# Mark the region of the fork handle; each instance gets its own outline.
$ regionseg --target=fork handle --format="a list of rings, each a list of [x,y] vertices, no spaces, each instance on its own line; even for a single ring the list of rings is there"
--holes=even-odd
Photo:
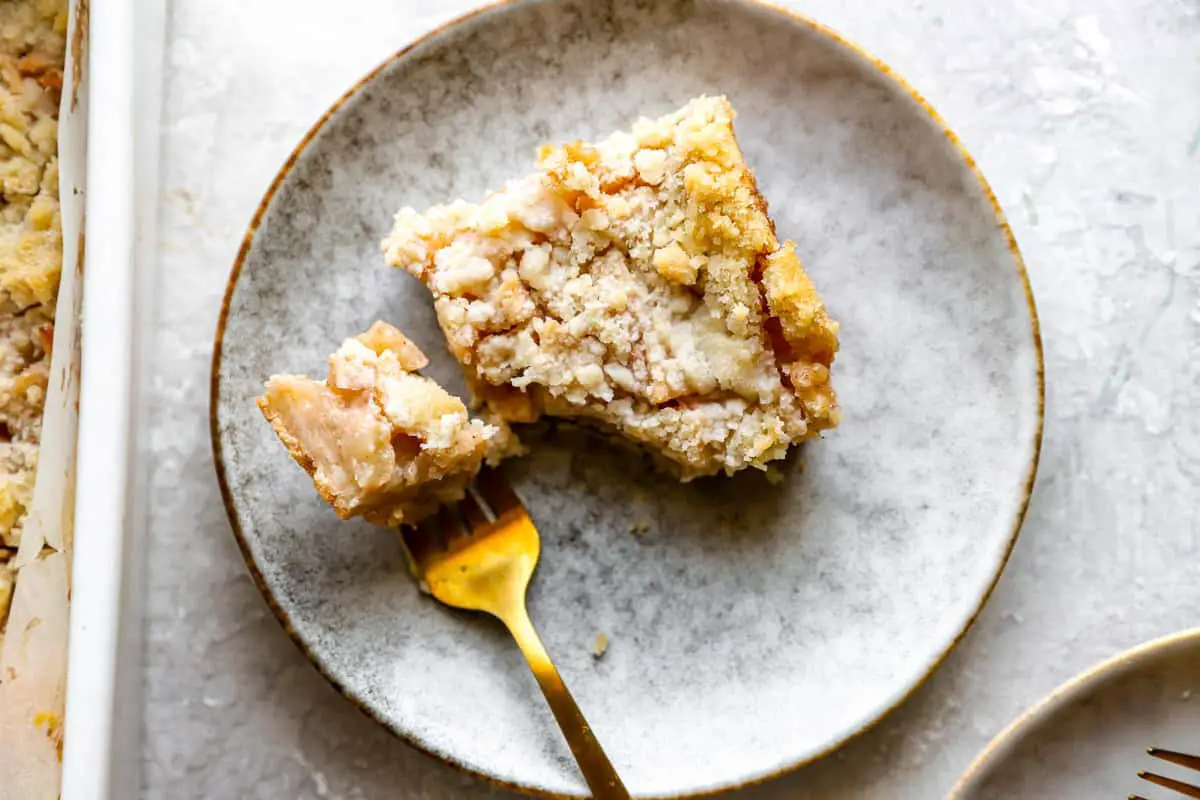
[[[502,620],[508,628],[526,659],[553,713],[574,757],[595,800],[629,800],[629,794],[552,662],[534,628],[527,611],[521,607]]]

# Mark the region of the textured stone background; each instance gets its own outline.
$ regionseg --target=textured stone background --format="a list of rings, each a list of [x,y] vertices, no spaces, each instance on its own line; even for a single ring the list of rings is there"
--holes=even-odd
[[[1200,247],[1200,2],[1196,0],[1004,0],[990,4],[947,0],[794,0],[786,5],[811,14],[869,49],[907,77],[944,115],[979,161],[1008,212],[1027,260],[1040,310],[1047,355],[1047,427],[1040,478],[1023,534],[995,595],[974,629],[924,688],[873,731],[810,769],[730,798],[929,798],[942,795],[987,740],[1046,691],[1097,660],[1143,640],[1200,622]],[[207,430],[208,366],[221,293],[245,225],[266,186],[303,131],[360,75],[413,37],[475,5],[471,0],[357,0],[332,7],[314,0],[179,0],[171,4],[167,43],[155,322],[148,375],[149,591],[146,625],[143,796],[154,798],[395,798],[434,800],[499,798],[505,796],[452,772],[383,733],[330,689],[287,639],[250,580],[231,536],[215,483]]]

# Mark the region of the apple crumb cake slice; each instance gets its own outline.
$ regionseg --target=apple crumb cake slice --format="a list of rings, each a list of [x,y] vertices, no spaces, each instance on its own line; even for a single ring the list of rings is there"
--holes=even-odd
[[[469,417],[466,406],[431,380],[415,373],[429,362],[419,348],[394,327],[378,321],[366,333],[345,341],[329,359],[328,375],[324,381],[293,375],[272,375],[257,404],[294,459],[310,474],[319,493],[343,519],[358,516],[383,525],[413,524],[434,513],[440,505],[459,501],[485,459],[497,459],[511,450],[506,431]]]
[[[417,276],[432,292],[440,324],[479,401],[499,420],[524,423],[545,415],[578,418],[624,435],[676,465],[683,479],[756,467],[783,457],[790,446],[835,426],[840,416],[828,372],[838,346],[837,329],[788,241],[781,243],[733,133],[733,109],[724,97],[701,97],[660,120],[639,120],[630,132],[617,132],[597,143],[542,147],[535,173],[513,181],[475,205],[459,201],[426,210],[401,209],[383,246],[387,262]]]

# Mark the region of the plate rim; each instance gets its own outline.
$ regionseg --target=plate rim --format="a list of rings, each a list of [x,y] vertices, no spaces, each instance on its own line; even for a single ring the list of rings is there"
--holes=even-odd
[[[1065,681],[1021,713],[1003,729],[978,753],[947,795],[947,800],[965,800],[969,793],[977,789],[981,780],[987,777],[989,768],[995,761],[1004,757],[1028,734],[1046,722],[1063,708],[1104,683],[1123,677],[1147,663],[1174,650],[1200,644],[1200,627],[1193,627],[1152,639],[1122,651],[1097,663]]]
[[[956,634],[914,683],[866,718],[857,728],[804,757],[765,773],[695,792],[640,796],[644,800],[699,800],[773,781],[820,760],[872,730],[928,682],[971,629],[991,597],[1011,557],[1029,507],[1039,465],[1045,427],[1045,364],[1039,317],[1027,268],[1004,210],[973,156],[939,113],[903,76],[864,48],[820,21],[769,0],[725,0],[723,4],[776,14],[789,24],[803,27],[834,44],[881,74],[893,87],[915,103],[951,145],[977,183],[993,213],[999,232],[1004,237],[1023,290],[1036,364],[1036,420],[1020,498],[1001,557],[977,603]],[[218,413],[224,337],[233,295],[256,234],[274,197],[303,152],[341,108],[386,69],[406,57],[417,47],[483,15],[506,7],[537,4],[538,0],[491,0],[432,28],[382,60],[341,94],[304,134],[282,164],[255,209],[238,250],[226,284],[215,332],[209,379],[209,433],[219,491],[237,545],[252,579],[271,611],[303,656],[341,696],[390,734],[442,764],[491,785],[546,800],[577,800],[581,795],[561,793],[500,778],[441,753],[412,733],[399,730],[329,672],[293,625],[287,612],[278,602],[255,561],[238,519],[226,472]]]

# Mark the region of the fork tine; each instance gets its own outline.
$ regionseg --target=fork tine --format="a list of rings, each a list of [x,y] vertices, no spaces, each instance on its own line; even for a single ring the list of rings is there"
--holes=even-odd
[[[442,506],[432,519],[432,523],[437,529],[443,547],[447,549],[452,547],[468,535],[469,531],[454,506]]]
[[[1147,752],[1150,756],[1194,770],[1200,771],[1200,757],[1186,754],[1179,752],[1152,747],[1147,749]]]
[[[487,521],[478,507],[477,501],[468,492],[459,503],[453,506],[444,506],[438,514],[437,520],[441,528],[443,538],[447,551],[454,552],[466,545],[473,535],[481,532],[475,519],[482,518],[485,525]]]
[[[475,533],[492,522],[474,491],[469,489],[459,504],[459,512],[471,533]]]
[[[488,504],[497,518],[510,511],[523,508],[522,502],[499,471],[493,468],[483,468],[477,477],[476,486],[482,499]]]
[[[411,526],[406,526],[401,529],[401,539],[406,549],[413,567],[419,570],[423,570],[433,555],[438,552],[441,548],[436,528],[431,527],[431,523],[427,521],[415,527]]]
[[[1144,771],[1139,771],[1138,777],[1153,784],[1175,791],[1184,796],[1200,800],[1200,788],[1189,784],[1152,773]]]

